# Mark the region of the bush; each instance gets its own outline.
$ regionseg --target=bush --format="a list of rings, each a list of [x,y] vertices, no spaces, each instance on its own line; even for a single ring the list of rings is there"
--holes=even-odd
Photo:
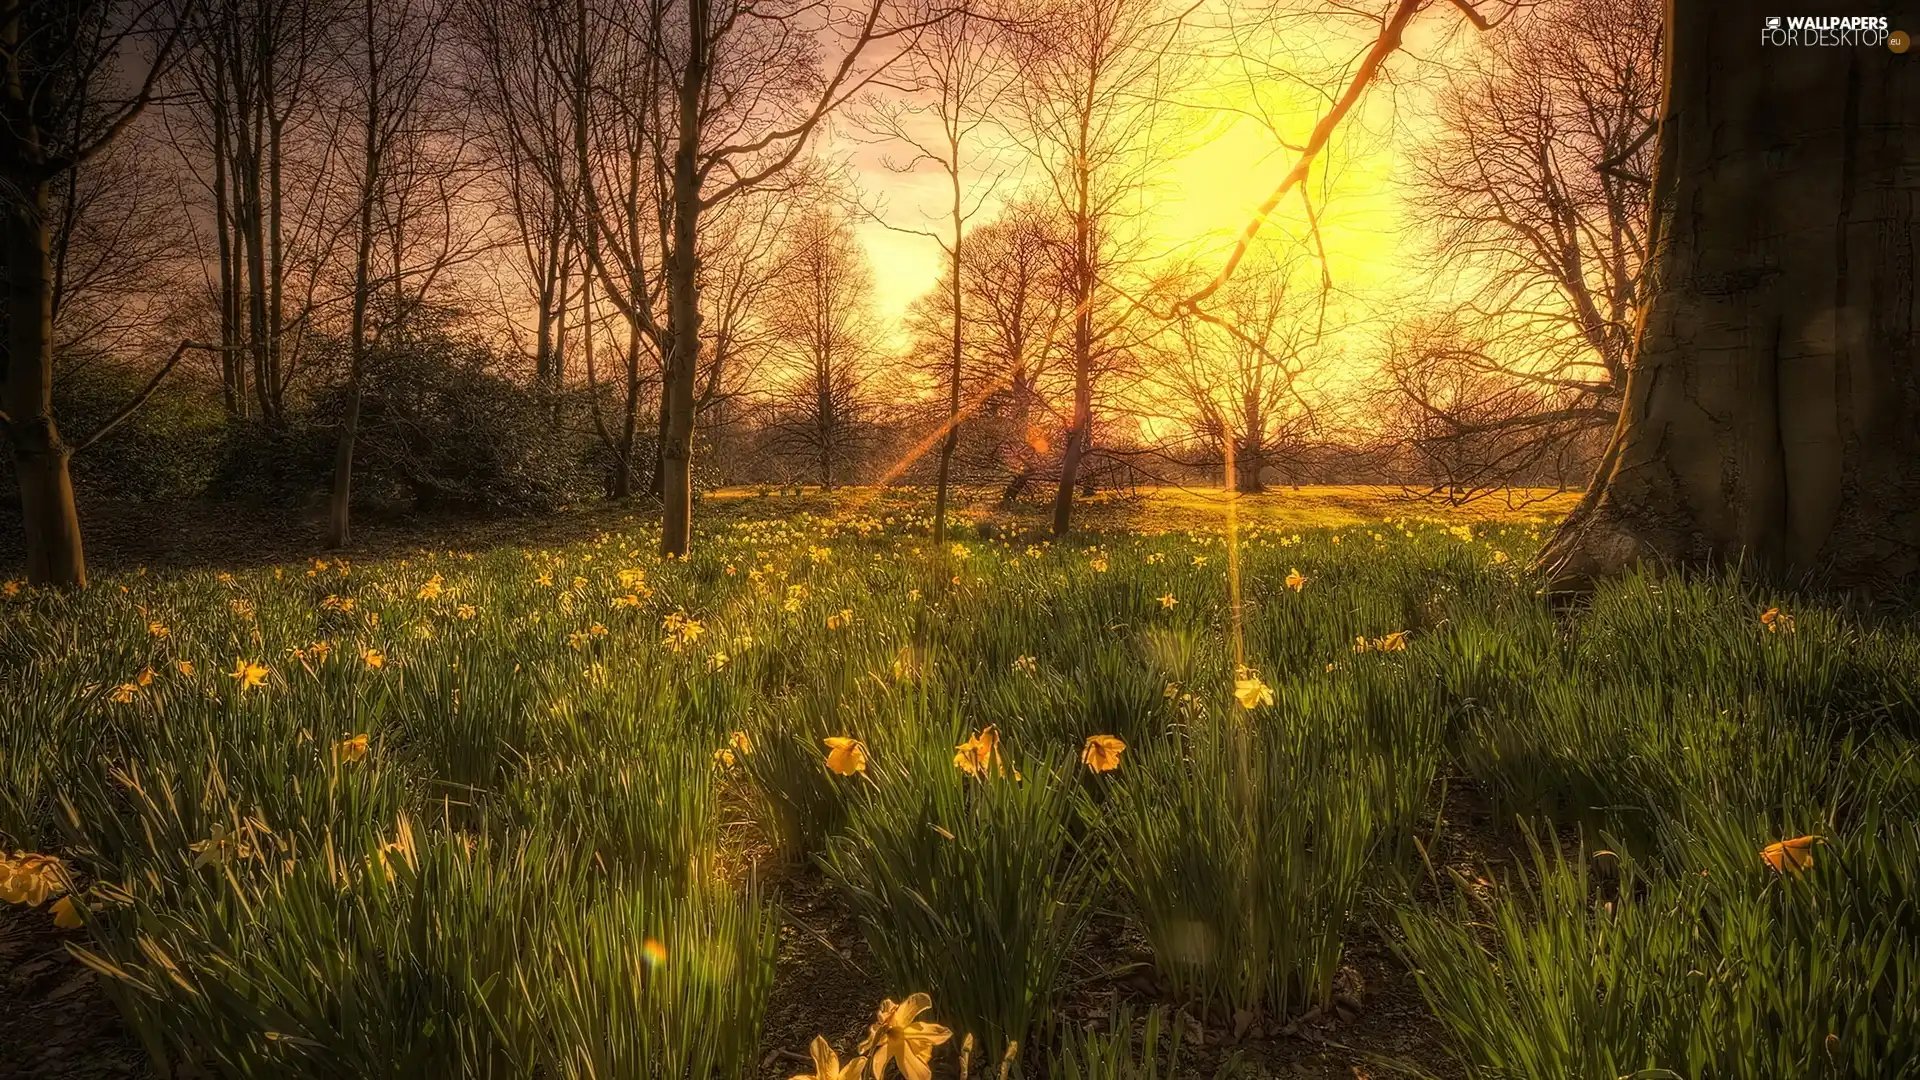
[[[582,450],[564,432],[568,402],[527,388],[508,373],[505,357],[484,343],[459,336],[444,327],[430,326],[427,330],[374,348],[366,358],[360,433],[356,448],[357,488],[372,503],[382,497],[407,500],[418,510],[451,509],[492,513],[525,513],[552,509],[590,493],[580,468]],[[333,418],[345,415],[346,387],[336,385],[316,398],[313,414]]]

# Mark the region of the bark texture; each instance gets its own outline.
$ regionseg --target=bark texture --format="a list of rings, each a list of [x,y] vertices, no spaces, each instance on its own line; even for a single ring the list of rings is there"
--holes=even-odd
[[[1550,592],[1578,592],[1634,566],[1695,567],[1738,561],[1771,577],[1856,585],[1907,578],[1920,569],[1920,354],[1916,354],[1915,202],[1920,193],[1920,54],[1867,47],[1762,46],[1760,29],[1776,7],[1760,0],[1668,0],[1665,88],[1652,197],[1652,275],[1618,423],[1592,487],[1540,556]],[[1857,15],[1841,3],[1808,4],[1807,14]]]

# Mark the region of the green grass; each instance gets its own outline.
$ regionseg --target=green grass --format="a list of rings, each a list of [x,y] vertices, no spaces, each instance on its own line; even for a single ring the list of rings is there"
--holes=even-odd
[[[876,963],[867,1007],[924,990],[955,1037],[937,1053],[948,1070],[972,1034],[976,1074],[1171,1076],[1159,1026],[1143,1045],[1059,1023],[1057,1003],[1100,970],[1084,932],[1093,911],[1124,918],[1149,946],[1171,1009],[1225,1024],[1323,1007],[1355,933],[1384,934],[1408,962],[1459,1065],[1474,1077],[1878,1077],[1917,1054],[1908,1018],[1920,1009],[1920,763],[1920,637],[1913,625],[1723,579],[1615,582],[1571,619],[1550,613],[1520,569],[1542,538],[1533,519],[1440,524],[1401,517],[1315,529],[1284,517],[1289,492],[1243,505],[1236,619],[1220,518],[1165,493],[1089,513],[1105,530],[1053,545],[1004,530],[934,551],[920,504],[852,491],[832,517],[750,493],[718,501],[691,559],[660,562],[644,525],[559,547],[422,552],[405,559],[110,578],[78,596],[21,590],[1,602],[0,798],[0,847],[59,853],[75,873],[87,925],[72,937],[163,1070],[189,1060],[224,1076],[716,1077],[752,1073],[775,972],[776,917],[758,862],[818,867],[862,929]],[[1505,871],[1430,872],[1421,853],[1452,848],[1441,785],[1468,779],[1499,821],[1525,821],[1538,851]],[[1008,771],[970,778],[954,766],[955,747],[993,724]],[[1764,844],[1809,833],[1823,838],[1808,872],[1782,874],[1760,860]],[[848,777],[826,769],[826,737],[860,739],[867,768]],[[1095,775],[1079,759],[1094,734],[1126,741],[1119,769]],[[1272,689],[1275,701],[1248,709],[1233,696],[1241,666]],[[230,674],[264,666],[258,687]]]

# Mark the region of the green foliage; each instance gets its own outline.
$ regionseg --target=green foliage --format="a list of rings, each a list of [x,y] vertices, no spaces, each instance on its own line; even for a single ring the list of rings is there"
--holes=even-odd
[[[1283,1017],[1309,1005],[1330,1003],[1348,925],[1367,871],[1395,835],[1407,836],[1417,823],[1439,759],[1435,732],[1420,729],[1418,702],[1399,682],[1379,684],[1354,676],[1340,682],[1309,681],[1290,688],[1278,710],[1253,714],[1241,709],[1189,726],[1183,739],[1140,748],[1131,775],[1115,779],[1101,819],[1113,836],[1115,876],[1153,947],[1156,964],[1179,995],[1196,1000],[1202,1011],[1268,1011]],[[1370,732],[1369,712],[1393,717]]]
[[[1698,832],[1677,821],[1659,858],[1644,862],[1625,853],[1548,852],[1535,841],[1531,873],[1504,878],[1483,897],[1459,877],[1451,906],[1436,912],[1402,908],[1398,919],[1424,994],[1474,1076],[1608,1080],[1627,1075],[1742,1078],[1799,1077],[1908,1077],[1920,1074],[1920,1035],[1910,1019],[1920,1012],[1920,827],[1874,814],[1859,827],[1816,846],[1810,870],[1774,870],[1756,856],[1765,839],[1742,834],[1713,819]]]
[[[1137,1023],[1132,1009],[1120,1005],[1109,1018],[1107,1033],[1077,1032],[1066,1034],[1054,1055],[1047,1075],[1058,1080],[1171,1080],[1178,1075],[1180,1038],[1178,1028],[1167,1025],[1164,1010],[1153,1010]],[[1136,1042],[1135,1027],[1140,1028]]]
[[[1807,598],[1765,596],[1732,579],[1617,582],[1573,619],[1551,614],[1516,569],[1538,537],[1522,526],[1449,529],[1407,522],[1300,535],[1249,527],[1238,537],[1239,610],[1219,533],[1115,534],[1070,545],[972,540],[930,551],[924,514],[882,498],[874,513],[710,521],[689,559],[658,560],[644,528],[550,551],[431,552],[366,566],[323,561],[234,574],[123,575],[79,594],[0,589],[0,848],[59,853],[75,871],[87,927],[77,939],[162,1069],[191,1059],[225,1076],[734,1077],[755,1066],[774,959],[774,914],[759,894],[752,858],[817,859],[864,931],[884,980],[859,1007],[929,991],[935,1020],[975,1036],[979,1075],[1006,1061],[1065,1076],[1157,1078],[1163,1039],[1069,1034],[1052,1013],[1069,986],[1100,974],[1076,962],[1083,917],[1096,907],[1130,918],[1184,1003],[1284,1017],[1327,999],[1355,923],[1384,912],[1468,1071],[1483,1076],[1872,1076],[1914,1057],[1915,967],[1920,633]],[[1402,889],[1418,837],[1452,842],[1458,790],[1431,801],[1449,770],[1510,813],[1606,835],[1616,858],[1549,844],[1486,894]],[[993,724],[1006,774],[964,775],[954,748]],[[1804,875],[1770,870],[1760,848],[1801,834],[1823,837]],[[825,737],[860,739],[868,765],[849,777],[827,769]],[[1126,742],[1118,769],[1095,774],[1077,756],[1095,734]],[[1274,701],[1236,702],[1235,677],[1260,680]]]
[[[952,765],[953,750],[924,741],[897,749],[883,743],[851,800],[850,822],[824,863],[863,926],[869,946],[893,985],[930,991],[949,1027],[971,1036],[988,1062],[997,1062],[1046,1018],[1085,914],[1097,852],[1072,842],[1073,796],[1068,762],[1003,749],[983,776],[965,777]]]

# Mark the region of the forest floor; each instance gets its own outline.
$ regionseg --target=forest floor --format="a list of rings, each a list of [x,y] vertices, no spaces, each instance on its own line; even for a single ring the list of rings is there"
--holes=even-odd
[[[1405,518],[1466,522],[1544,524],[1559,520],[1578,500],[1578,492],[1513,488],[1458,507],[1409,489],[1383,485],[1307,485],[1275,488],[1259,495],[1233,496],[1219,488],[1146,487],[1130,492],[1101,492],[1076,502],[1074,528],[1083,531],[1169,531],[1219,527],[1230,505],[1242,524],[1297,529],[1331,528]],[[90,574],[130,573],[140,568],[237,570],[323,556],[324,517],[320,512],[209,501],[167,502],[83,501],[80,512]],[[357,558],[401,557],[424,548],[474,550],[507,545],[559,545],[659,519],[654,504],[638,499],[629,505],[595,500],[539,515],[487,518],[433,514],[361,515],[346,553]],[[740,485],[703,493],[697,519],[706,512],[722,518],[824,516],[925,505],[926,491],[914,488],[781,489]],[[990,489],[961,489],[956,495],[955,519],[979,530],[1042,534],[1051,522],[1051,504],[1037,491],[1009,508]],[[0,580],[17,576],[23,557],[17,507],[0,504]]]

